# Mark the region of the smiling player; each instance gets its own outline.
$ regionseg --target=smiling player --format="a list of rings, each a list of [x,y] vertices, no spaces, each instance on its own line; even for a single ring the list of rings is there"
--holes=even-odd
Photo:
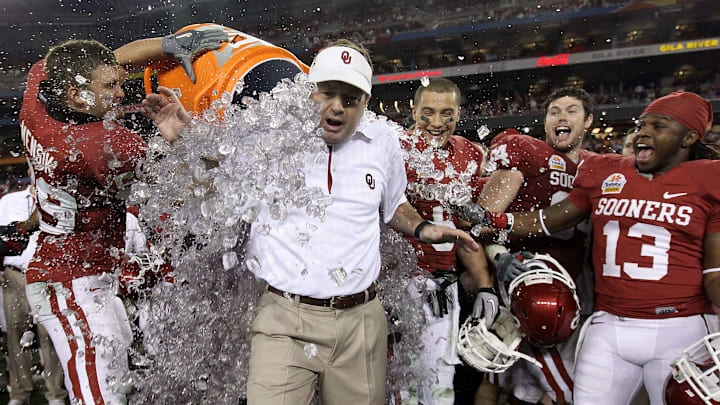
[[[549,234],[572,226],[589,217],[593,226],[593,258],[595,274],[595,312],[588,320],[578,346],[574,395],[575,404],[625,404],[643,383],[653,404],[663,404],[663,387],[671,371],[670,365],[686,347],[713,330],[712,319],[702,315],[714,313],[711,304],[720,305],[720,190],[717,186],[720,169],[717,152],[701,141],[712,125],[713,116],[710,102],[693,93],[675,92],[652,102],[639,118],[634,144],[635,158],[612,154],[587,156],[579,167],[573,190],[568,198],[544,210],[511,214],[486,213],[478,215],[486,219],[477,222],[521,236]]]
[[[558,89],[549,95],[545,104],[545,140],[537,139],[510,129],[496,136],[491,144],[490,165],[495,167],[478,201],[481,206],[500,212],[511,212],[542,209],[564,199],[570,193],[577,169],[583,138],[593,121],[593,101],[589,94],[582,89],[567,87]],[[499,283],[510,281],[526,269],[509,252],[528,251],[534,253],[548,254],[556,259],[576,278],[583,269],[586,233],[576,228],[541,237],[529,238],[511,238],[507,246],[487,243],[485,249],[488,259],[494,263]],[[531,403],[537,403],[545,392],[559,404],[572,399],[572,367],[573,341],[548,350],[539,347],[535,352],[540,361],[554,363],[559,373],[551,373],[547,367],[538,372],[533,365],[518,364],[511,370],[511,374],[533,374],[534,379],[514,377],[514,394],[517,399]],[[485,381],[481,387],[483,395],[496,397],[495,389]],[[528,373],[518,369],[529,366]]]
[[[448,79],[439,78],[430,81],[427,86],[420,86],[415,94],[413,112],[415,131],[410,131],[401,140],[407,172],[407,198],[424,220],[454,228],[461,226],[460,222],[447,206],[456,195],[446,190],[452,190],[469,195],[475,201],[485,180],[481,178],[483,155],[465,138],[454,134],[460,115],[461,93],[457,85]],[[474,317],[479,318],[484,316],[489,325],[494,321],[498,307],[498,299],[492,288],[492,282],[487,269],[487,262],[482,251],[475,252],[452,243],[428,244],[407,236],[418,255],[418,266],[431,273],[432,277],[422,280],[428,287],[429,300],[423,300],[422,304],[427,322],[423,332],[424,351],[420,355],[418,361],[423,372],[417,386],[401,394],[403,404],[416,402],[439,405],[454,403],[453,381],[456,364],[461,364],[455,348],[459,326],[460,314],[456,268],[458,258],[472,277],[478,291],[473,310]],[[437,172],[443,172],[442,178],[437,177]],[[418,399],[413,397],[416,388]],[[426,170],[431,165],[434,170]]]

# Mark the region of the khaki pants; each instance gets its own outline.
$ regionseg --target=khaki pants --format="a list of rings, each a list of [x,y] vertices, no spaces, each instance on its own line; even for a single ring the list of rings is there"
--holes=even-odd
[[[20,340],[24,332],[31,329],[32,321],[30,310],[25,291],[25,275],[17,269],[11,266],[6,266],[3,275],[3,304],[8,328],[6,342],[7,340],[10,398],[28,402],[33,389],[32,354],[30,350],[22,350]],[[67,398],[67,393],[63,387],[64,383],[62,368],[47,332],[41,325],[37,325],[37,335],[43,364],[46,389],[45,396],[47,400]]]
[[[387,354],[387,321],[379,299],[344,310],[339,310],[302,304],[296,300],[292,301],[270,292],[266,292],[260,302],[257,315],[252,328],[253,332],[248,382],[248,405],[298,405],[309,404],[318,385],[321,404],[328,405],[354,404],[381,405],[385,404]]]

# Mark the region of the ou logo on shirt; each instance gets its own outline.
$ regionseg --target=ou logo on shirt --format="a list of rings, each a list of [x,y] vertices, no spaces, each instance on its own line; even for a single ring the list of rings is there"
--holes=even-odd
[[[365,178],[366,182],[366,183],[371,190],[374,190],[375,188],[375,180],[371,174],[369,173],[367,173]]]

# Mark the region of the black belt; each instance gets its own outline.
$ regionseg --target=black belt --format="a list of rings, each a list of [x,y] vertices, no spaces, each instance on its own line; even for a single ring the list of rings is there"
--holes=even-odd
[[[288,299],[295,300],[295,298],[299,298],[299,302],[305,304],[317,306],[327,307],[335,309],[348,309],[375,299],[377,294],[376,289],[376,284],[374,281],[369,288],[360,293],[344,296],[336,296],[326,299],[320,299],[304,296],[289,293],[268,285],[268,291]]]

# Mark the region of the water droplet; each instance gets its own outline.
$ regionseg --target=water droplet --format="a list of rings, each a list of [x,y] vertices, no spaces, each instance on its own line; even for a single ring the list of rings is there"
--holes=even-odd
[[[261,265],[259,259],[255,256],[250,256],[247,260],[246,258],[245,264],[250,271],[254,272],[260,269]]]
[[[486,125],[482,125],[477,131],[477,134],[479,139],[482,140],[489,135],[491,131],[490,130]]]
[[[229,270],[235,267],[239,262],[237,256],[238,255],[234,252],[228,252],[224,253],[222,258],[223,266],[225,270]]]
[[[251,223],[255,221],[257,219],[258,215],[258,211],[256,207],[249,207],[242,215],[242,220],[247,223]]]
[[[225,236],[223,239],[223,247],[227,249],[231,249],[235,247],[237,245],[237,241],[238,239],[237,235],[231,235],[229,236]]]
[[[304,345],[304,353],[307,359],[310,359],[318,355],[318,350],[315,344],[311,343]]]
[[[271,228],[269,224],[263,224],[258,227],[258,232],[261,234],[266,236],[270,234]]]
[[[333,268],[328,271],[328,273],[331,279],[338,287],[342,286],[346,283],[347,279],[347,273],[344,268],[340,267],[336,267],[338,268]]]

